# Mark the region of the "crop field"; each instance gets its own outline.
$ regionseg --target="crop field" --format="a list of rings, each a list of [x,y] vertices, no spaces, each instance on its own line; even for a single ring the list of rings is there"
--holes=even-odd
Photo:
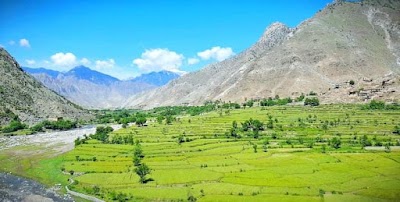
[[[394,128],[400,124],[400,111],[372,110],[361,110],[357,105],[325,105],[317,107],[289,106],[278,106],[265,108],[259,107],[230,110],[220,110],[196,116],[186,116],[176,117],[172,124],[159,123],[154,120],[149,120],[147,126],[132,126],[111,133],[110,137],[133,135],[135,141],[140,142],[144,157],[142,161],[151,169],[147,183],[141,184],[138,177],[134,171],[133,158],[134,145],[126,144],[105,144],[95,140],[90,140],[58,158],[63,160],[60,170],[73,171],[75,183],[72,187],[73,190],[93,195],[106,200],[163,201],[319,201],[397,201],[400,197],[400,166],[399,135],[393,133]],[[238,135],[232,135],[233,122],[236,121],[238,129],[249,118],[259,120],[268,126],[256,133],[250,131],[238,131]]]

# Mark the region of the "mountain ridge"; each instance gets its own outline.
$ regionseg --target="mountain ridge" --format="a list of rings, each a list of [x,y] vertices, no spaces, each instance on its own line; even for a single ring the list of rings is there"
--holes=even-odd
[[[400,43],[399,21],[400,7],[399,3],[389,1],[385,4],[376,4],[372,1],[364,1],[364,4],[344,2],[332,3],[313,17],[303,22],[295,28],[289,28],[280,23],[273,23],[255,44],[243,52],[227,60],[207,66],[199,71],[187,74],[163,87],[131,97],[124,106],[134,108],[150,108],[169,105],[199,105],[208,100],[217,100],[241,102],[247,99],[262,97],[285,96],[295,96],[312,91],[325,94],[336,86],[350,80],[354,80],[358,83],[353,88],[363,88],[363,78],[372,78],[377,80],[391,74],[395,77],[391,79],[396,81],[400,65],[396,60],[397,49],[392,47],[398,47]],[[362,97],[343,97],[343,102],[356,102],[363,101]],[[394,86],[394,92],[387,98],[398,97],[398,86]],[[330,102],[335,100],[332,93],[332,97],[326,97],[325,101]],[[384,99],[387,94],[380,95]]]
[[[180,76],[169,71],[152,72],[148,74],[143,74],[135,78],[128,80],[121,80],[103,73],[96,71],[84,66],[78,66],[66,72],[58,72],[57,76],[48,75],[48,72],[57,72],[57,71],[45,69],[43,68],[39,69],[23,67],[24,70],[33,76],[47,87],[64,96],[68,99],[85,107],[98,109],[105,108],[119,108],[126,99],[134,94],[152,89],[165,84],[171,80]]]
[[[93,116],[79,106],[73,103],[49,89],[31,76],[25,73],[15,60],[5,49],[0,47],[0,124],[6,124],[15,118],[14,115],[18,116],[20,120],[26,123],[32,124],[46,119],[63,117],[63,118],[76,120],[89,119],[93,118]]]

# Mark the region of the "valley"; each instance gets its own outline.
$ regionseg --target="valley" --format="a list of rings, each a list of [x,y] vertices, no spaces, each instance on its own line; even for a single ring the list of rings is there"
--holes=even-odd
[[[0,201],[111,201],[227,202],[244,201],[380,201],[400,201],[400,2],[393,0],[324,0],[309,2],[305,0],[229,2],[219,1],[172,1],[155,3],[122,1],[117,4],[106,1],[96,3],[75,1],[38,3],[12,2],[0,5],[0,16],[5,19],[0,28],[0,155]]]
[[[76,145],[72,151],[47,159],[38,160],[29,170],[33,177],[48,184],[65,183],[66,179],[73,178],[75,182],[69,189],[95,196],[106,201],[113,200],[152,201],[183,201],[194,199],[201,201],[262,201],[266,199],[284,201],[316,201],[325,200],[329,201],[356,200],[391,201],[399,197],[400,190],[398,177],[400,146],[398,134],[394,133],[399,124],[400,111],[396,110],[368,110],[359,105],[324,105],[316,107],[292,106],[259,107],[257,102],[255,106],[239,109],[219,109],[193,116],[184,111],[176,115],[172,107],[148,112],[147,126],[132,126],[111,132],[105,144],[89,136],[84,143]],[[142,185],[134,171],[134,153],[139,144],[143,152],[142,162],[152,170],[146,178],[151,180]],[[259,130],[250,129],[243,131],[243,123],[251,119],[261,121],[263,125]],[[153,113],[168,115],[172,113],[173,119],[169,124],[159,118],[154,117]],[[13,148],[3,151],[2,165],[11,165],[7,160]],[[131,135],[136,143],[124,143],[116,140]],[[24,162],[32,165],[26,158]],[[7,168],[13,170],[13,165]],[[46,175],[49,171],[54,174]]]

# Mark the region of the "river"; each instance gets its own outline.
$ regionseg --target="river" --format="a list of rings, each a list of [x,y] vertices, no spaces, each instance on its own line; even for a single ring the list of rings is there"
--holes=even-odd
[[[8,154],[17,155],[22,155],[29,158],[29,155],[37,155],[50,150],[55,152],[52,152],[52,156],[56,156],[71,150],[74,148],[74,140],[85,135],[94,134],[97,126],[85,126],[83,127],[66,131],[55,131],[31,135],[4,137],[6,136],[0,136],[0,154],[5,150]],[[22,201],[29,202],[40,202],[63,201],[74,201],[69,195],[60,196],[53,188],[47,188],[43,185],[33,180],[13,175],[10,173],[0,173],[0,201],[5,202],[18,202]],[[112,125],[113,129],[116,130],[120,129],[122,125]],[[27,151],[20,150],[21,147],[27,147],[31,149]]]

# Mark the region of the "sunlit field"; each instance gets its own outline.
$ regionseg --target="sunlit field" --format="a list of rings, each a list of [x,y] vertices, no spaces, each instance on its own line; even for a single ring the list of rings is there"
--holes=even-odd
[[[144,184],[139,183],[139,178],[134,171],[133,158],[134,145],[126,144],[104,144],[96,140],[89,140],[84,144],[79,145],[72,151],[60,157],[63,163],[58,169],[67,172],[73,171],[75,182],[71,189],[93,195],[106,200],[181,201],[193,200],[202,201],[265,201],[269,200],[290,201],[358,201],[396,201],[400,196],[400,154],[398,150],[399,138],[393,131],[400,122],[400,111],[360,110],[360,106],[348,105],[325,105],[319,107],[285,106],[263,108],[259,107],[231,110],[220,110],[196,116],[186,116],[178,117],[169,125],[152,120],[144,127],[133,126],[113,132],[110,137],[133,135],[135,141],[139,141],[145,157],[141,160],[152,170]],[[254,131],[239,131],[237,135],[232,136],[233,121],[237,122],[238,127],[250,118],[262,121],[266,127],[255,135]]]

